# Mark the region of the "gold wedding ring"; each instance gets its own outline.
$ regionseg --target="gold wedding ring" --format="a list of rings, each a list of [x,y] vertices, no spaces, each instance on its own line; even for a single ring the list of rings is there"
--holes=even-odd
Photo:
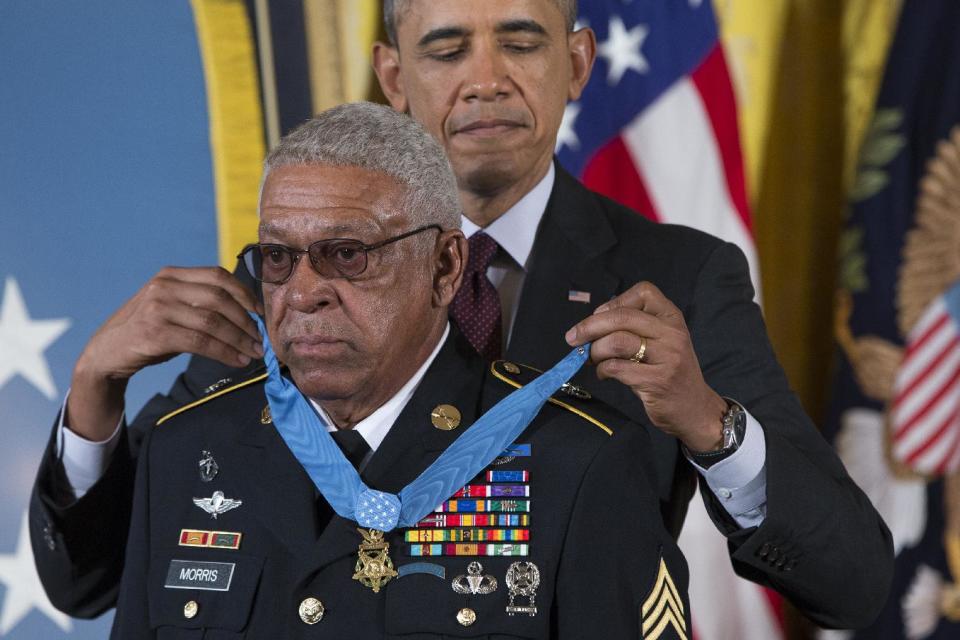
[[[640,336],[640,346],[638,350],[630,359],[632,361],[638,364],[643,363],[646,355],[647,343],[647,338]]]

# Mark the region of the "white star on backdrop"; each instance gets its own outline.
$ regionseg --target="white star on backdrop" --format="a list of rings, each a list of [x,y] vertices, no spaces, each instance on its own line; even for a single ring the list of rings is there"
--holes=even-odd
[[[598,47],[598,54],[607,59],[609,67],[608,82],[611,86],[617,85],[626,71],[632,69],[639,73],[646,73],[649,69],[649,65],[641,50],[644,42],[649,33],[649,28],[643,24],[638,24],[628,32],[620,16],[616,15],[610,18],[608,33],[608,39]]]
[[[581,110],[581,106],[577,103],[568,103],[565,108],[564,113],[558,134],[555,147],[555,151],[559,151],[561,147],[565,145],[573,151],[576,151],[580,146],[580,142],[575,130],[575,122]]]
[[[6,281],[0,314],[0,389],[15,375],[20,374],[50,400],[57,398],[57,392],[44,351],[70,327],[71,321],[66,318],[47,320],[33,320],[29,317],[23,297],[16,280],[9,276]]]
[[[6,586],[6,592],[0,612],[0,636],[4,636],[29,614],[32,609],[36,609],[52,621],[65,632],[70,632],[73,627],[71,618],[54,608],[47,597],[37,575],[29,536],[28,515],[24,511],[16,549],[12,554],[0,554],[0,582]]]

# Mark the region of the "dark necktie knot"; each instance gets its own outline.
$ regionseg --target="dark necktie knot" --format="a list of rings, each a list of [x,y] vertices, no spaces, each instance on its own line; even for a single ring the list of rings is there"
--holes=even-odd
[[[478,272],[485,273],[489,267],[499,248],[498,242],[482,231],[478,231],[468,239],[469,255],[465,275],[470,276]]]
[[[355,468],[359,468],[360,463],[371,449],[361,434],[353,429],[338,429],[330,434],[347,459]]]

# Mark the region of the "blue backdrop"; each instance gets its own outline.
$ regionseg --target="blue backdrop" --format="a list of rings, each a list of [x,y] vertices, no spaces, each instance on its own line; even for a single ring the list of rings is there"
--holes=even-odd
[[[70,377],[71,366],[89,337],[102,321],[163,265],[215,264],[217,237],[203,72],[190,5],[186,0],[119,0],[91,2],[56,0],[5,0],[0,8],[0,376],[0,470],[0,638],[106,638],[111,616],[92,622],[69,620],[55,613],[44,598],[34,574],[23,523],[36,467]],[[136,411],[151,392],[167,387],[184,363],[180,360],[140,373],[130,387],[128,410]]]

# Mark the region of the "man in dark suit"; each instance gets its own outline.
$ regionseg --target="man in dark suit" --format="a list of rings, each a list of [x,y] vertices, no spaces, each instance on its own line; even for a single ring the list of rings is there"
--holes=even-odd
[[[453,316],[477,350],[489,357],[505,344],[508,358],[548,364],[572,345],[593,339],[596,371],[580,373],[577,383],[647,426],[656,454],[657,491],[669,530],[678,533],[698,476],[710,515],[729,541],[734,567],[741,575],[777,589],[814,620],[826,626],[855,627],[868,623],[885,600],[893,563],[887,528],[802,411],[772,353],[742,255],[735,247],[687,229],[651,224],[630,211],[584,189],[551,160],[565,101],[576,98],[588,79],[596,48],[591,30],[572,31],[576,4],[565,0],[491,0],[480,3],[410,0],[384,3],[391,42],[376,45],[373,63],[391,105],[416,117],[444,146],[456,172],[472,255],[487,257],[468,270],[470,299],[453,305]],[[147,334],[150,350],[129,354],[113,375],[118,381],[144,365],[184,350],[240,367],[258,358],[254,330],[243,311],[257,308],[258,301],[222,271],[164,271],[131,305],[130,342]],[[38,482],[31,519],[38,565],[53,602],[75,613],[92,614],[110,605],[121,555],[87,547],[80,515],[98,509],[106,522],[126,522],[130,461],[126,454],[102,458],[103,476],[75,503],[69,491],[58,501],[52,498],[64,484],[53,445]],[[71,432],[135,452],[140,430],[116,430],[122,409],[103,412],[83,401],[90,386],[80,357],[67,407]],[[214,391],[225,379],[239,376],[198,360],[169,395],[146,408],[155,416],[168,407]],[[499,328],[472,318],[500,316]]]
[[[345,638],[485,636],[540,638],[682,638],[689,627],[686,568],[675,543],[660,519],[648,437],[642,427],[620,428],[626,420],[600,403],[548,405],[485,458],[451,447],[461,434],[481,430],[491,440],[506,421],[483,421],[484,411],[536,375],[512,362],[485,363],[448,323],[447,308],[461,282],[466,260],[455,182],[441,147],[414,121],[386,107],[362,103],[333,108],[289,134],[267,158],[261,202],[260,243],[245,251],[245,261],[263,283],[266,324],[271,341],[316,424],[304,425],[336,452],[335,440],[371,487],[396,494],[436,463],[473,469],[458,494],[438,493],[402,528],[366,531],[362,513],[332,497],[339,488],[336,462],[313,472],[319,456],[306,454],[285,434],[290,417],[269,387],[282,376],[274,358],[271,370],[162,418],[144,441],[136,482],[133,518],[113,637],[126,640],[200,631],[221,638]],[[502,525],[436,527],[437,519],[470,516],[516,520]],[[430,488],[446,475],[431,475]]]

